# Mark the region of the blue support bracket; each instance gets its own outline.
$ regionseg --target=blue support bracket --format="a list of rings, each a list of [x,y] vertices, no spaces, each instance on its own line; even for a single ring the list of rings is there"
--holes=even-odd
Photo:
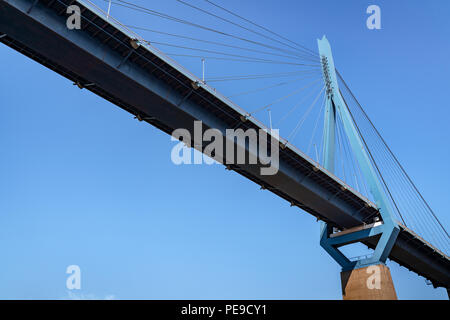
[[[341,232],[333,233],[333,228],[325,223],[322,224],[321,233],[320,244],[340,265],[344,271],[368,266],[385,262],[395,242],[400,229],[396,226],[379,222],[372,225],[361,226],[352,232]],[[379,238],[377,245],[372,256],[364,259],[360,259],[356,261],[350,261],[339,249],[339,247],[371,238],[378,236]]]
[[[333,233],[333,228],[322,221],[320,245],[346,270],[348,270],[385,262],[395,242],[400,229],[394,218],[392,206],[388,200],[371,161],[364,144],[357,130],[345,101],[340,92],[330,44],[324,35],[318,42],[323,77],[327,96],[324,120],[324,166],[329,172],[334,172],[335,162],[335,138],[336,122],[338,115],[342,122],[345,133],[349,139],[350,145],[355,155],[363,175],[369,186],[370,191],[374,198],[379,209],[382,220],[371,225],[356,227],[355,231],[348,230],[338,233]],[[356,261],[351,261],[340,251],[339,247],[356,242],[360,242],[376,236],[380,237],[374,252],[370,258],[360,259]]]

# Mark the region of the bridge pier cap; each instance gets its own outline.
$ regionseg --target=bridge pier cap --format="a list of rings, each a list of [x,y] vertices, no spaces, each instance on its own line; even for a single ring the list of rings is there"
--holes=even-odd
[[[321,39],[317,39],[323,78],[326,89],[326,105],[324,119],[324,139],[323,143],[324,167],[334,174],[335,160],[335,136],[336,120],[340,120],[362,172],[364,178],[368,184],[370,191],[379,209],[382,220],[369,225],[360,226],[341,234],[333,232],[333,228],[322,221],[321,226],[320,244],[341,267],[345,271],[363,268],[373,265],[384,265],[395,242],[400,229],[394,218],[394,212],[390,202],[387,197],[363,142],[360,136],[344,98],[339,89],[338,79],[330,44],[325,35]],[[371,257],[351,261],[340,251],[338,247],[357,242],[361,242],[374,237],[379,239]]]

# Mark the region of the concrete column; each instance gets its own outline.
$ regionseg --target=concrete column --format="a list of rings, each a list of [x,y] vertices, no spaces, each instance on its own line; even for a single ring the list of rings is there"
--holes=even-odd
[[[348,271],[341,271],[341,279],[343,300],[397,300],[397,297],[389,268],[383,264],[376,264],[378,265],[373,265]]]

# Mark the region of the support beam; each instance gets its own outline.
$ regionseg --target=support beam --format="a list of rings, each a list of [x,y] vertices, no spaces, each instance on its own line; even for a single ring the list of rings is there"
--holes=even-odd
[[[335,134],[336,130],[335,126],[336,122],[336,111],[332,101],[329,97],[326,100],[326,104],[324,122],[324,137],[323,146],[324,162],[324,166],[328,171],[333,172],[335,171]]]

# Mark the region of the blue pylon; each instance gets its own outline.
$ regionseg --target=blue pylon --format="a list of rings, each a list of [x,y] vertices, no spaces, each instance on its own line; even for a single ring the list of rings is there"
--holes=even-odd
[[[333,173],[335,172],[335,155],[336,121],[338,113],[342,121],[343,127],[362,172],[363,176],[367,183],[381,215],[381,220],[367,225],[363,225],[341,233],[333,233],[333,228],[323,221],[321,225],[320,245],[341,265],[344,271],[376,264],[384,264],[395,242],[400,229],[394,218],[394,212],[390,203],[387,198],[362,140],[358,132],[347,105],[339,89],[335,67],[330,44],[327,38],[323,35],[323,39],[318,39],[318,45],[326,91],[326,104],[324,122],[324,139],[323,144],[324,168]],[[380,236],[372,257],[350,261],[338,248],[348,244],[363,241],[374,236]]]

